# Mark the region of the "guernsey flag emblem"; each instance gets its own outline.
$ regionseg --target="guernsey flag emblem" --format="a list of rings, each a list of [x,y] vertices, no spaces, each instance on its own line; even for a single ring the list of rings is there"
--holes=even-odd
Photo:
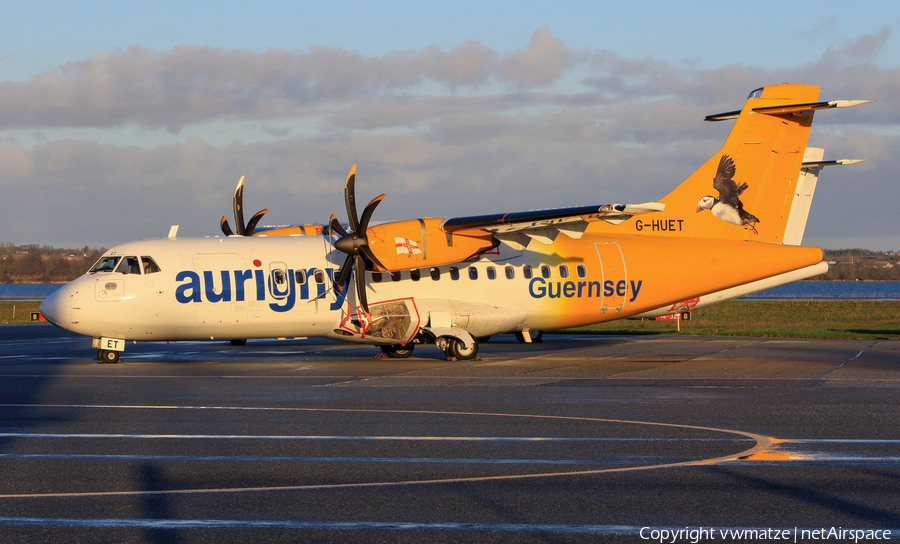
[[[396,251],[398,255],[405,254],[409,256],[423,253],[416,242],[403,237],[395,237],[395,241]]]

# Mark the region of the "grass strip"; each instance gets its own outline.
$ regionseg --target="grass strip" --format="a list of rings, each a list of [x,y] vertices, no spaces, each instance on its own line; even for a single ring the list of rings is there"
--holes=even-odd
[[[23,324],[38,323],[38,321],[32,321],[31,316],[31,312],[39,312],[41,301],[0,301],[0,324]],[[48,323],[45,321],[40,321],[40,323]]]
[[[552,332],[571,334],[648,335],[660,334],[673,335],[705,335],[842,339],[880,339],[895,340],[900,339],[900,301],[779,301],[728,301],[693,312],[691,321],[681,321],[681,332],[676,332],[677,323],[673,321],[637,320],[624,320]]]

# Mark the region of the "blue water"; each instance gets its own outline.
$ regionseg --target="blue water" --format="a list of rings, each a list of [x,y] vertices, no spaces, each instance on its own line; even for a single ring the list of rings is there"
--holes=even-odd
[[[0,300],[39,300],[45,298],[63,286],[65,284],[0,284]]]
[[[743,297],[738,300],[900,300],[900,282],[797,282]],[[43,299],[62,287],[62,284],[0,284],[0,300]]]
[[[739,300],[900,300],[900,282],[796,282],[739,298]]]

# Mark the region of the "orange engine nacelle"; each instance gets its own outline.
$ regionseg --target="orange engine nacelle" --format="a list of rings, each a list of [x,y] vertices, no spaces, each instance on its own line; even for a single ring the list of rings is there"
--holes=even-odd
[[[464,235],[442,232],[439,227],[443,219],[437,218],[424,218],[390,223],[373,226],[367,230],[368,246],[389,271],[436,266],[462,261],[477,254],[493,247],[492,234],[478,231],[476,235]]]

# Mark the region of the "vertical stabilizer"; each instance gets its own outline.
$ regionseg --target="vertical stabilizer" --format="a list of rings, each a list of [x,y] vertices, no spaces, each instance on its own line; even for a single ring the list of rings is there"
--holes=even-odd
[[[740,112],[710,116],[706,120],[737,119],[722,149],[661,201],[666,205],[665,211],[654,215],[654,219],[676,221],[681,236],[782,243],[789,216],[813,117],[813,110],[818,109],[819,87],[802,85],[782,84],[760,88],[752,92]]]

